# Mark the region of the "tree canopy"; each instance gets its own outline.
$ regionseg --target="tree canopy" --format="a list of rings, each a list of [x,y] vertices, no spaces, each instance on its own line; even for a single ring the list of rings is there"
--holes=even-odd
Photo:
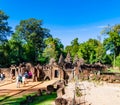
[[[63,53],[63,45],[60,40],[61,39],[55,38],[50,37],[45,40],[46,48],[44,49],[43,56],[48,58],[50,61],[50,58],[53,58],[57,60],[58,62],[58,59],[61,53]]]
[[[51,36],[48,29],[42,27],[42,20],[38,20],[34,18],[31,18],[27,20],[22,20],[18,26],[16,26],[16,32],[18,32],[18,33],[23,39],[26,43],[28,47],[32,45],[32,47],[34,50],[34,56],[35,54],[34,59],[35,61],[39,60],[37,59],[38,57],[42,52],[45,47],[45,45],[44,40],[49,37]]]
[[[105,27],[104,34],[109,35],[107,36],[109,37],[105,38],[104,43],[103,43],[106,48],[107,52],[109,49],[110,53],[115,53],[116,57],[117,56],[119,55],[120,47],[120,25],[119,24],[112,27],[109,27],[109,25],[106,29]]]
[[[5,41],[7,40],[7,36],[9,36],[12,31],[11,32],[11,28],[12,27],[8,26],[8,22],[7,21],[9,17],[10,16],[7,16],[1,9],[0,12],[0,44]]]
[[[64,56],[64,59],[68,52],[71,56],[71,60],[75,62],[77,60],[75,59],[83,58],[86,63],[92,64],[98,62],[105,64],[113,64],[113,60],[119,68],[120,52],[120,24],[114,26],[110,26],[110,25],[103,30],[103,34],[107,35],[107,37],[101,42],[100,40],[96,39],[91,39],[91,38],[86,41],[82,43],[78,42],[79,38],[74,38],[69,45],[64,48],[64,46],[60,40],[59,38],[55,38],[50,34],[50,30],[42,26],[42,20],[32,18],[25,20],[21,20],[19,24],[16,27],[14,33],[12,33],[11,28],[8,24],[7,19],[8,21],[9,16],[4,13],[4,12],[0,10],[0,59],[0,65],[5,66],[9,66],[14,63],[14,64],[18,64],[22,62],[30,62],[35,63],[40,62],[41,64],[48,63],[48,61],[52,58],[58,61],[61,54],[61,57],[62,61]]]

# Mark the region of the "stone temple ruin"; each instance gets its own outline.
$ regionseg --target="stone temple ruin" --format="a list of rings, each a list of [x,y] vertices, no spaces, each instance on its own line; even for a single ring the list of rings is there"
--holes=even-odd
[[[64,59],[62,55],[61,54],[58,62],[58,64],[52,57],[50,60],[49,64],[43,65],[43,66],[39,64],[38,64],[34,66],[32,64],[28,63],[23,63],[18,66],[13,65],[11,66],[9,72],[10,70],[10,74],[12,77],[14,79],[17,73],[17,71],[21,72],[22,73],[31,71],[32,75],[32,80],[35,81],[48,80],[57,79],[62,80],[66,80],[66,83],[69,79],[70,80],[76,76],[79,78],[81,72],[82,73],[85,75],[89,75],[92,72],[97,72],[103,70],[107,69],[106,68],[105,66],[97,63],[93,65],[89,64],[85,64],[83,58],[79,59],[77,55],[76,56],[73,62],[69,52],[68,53],[65,59]]]
[[[92,73],[99,73],[101,71],[106,69],[106,66],[103,65],[99,63],[91,64],[85,64],[84,59],[80,58],[76,55],[74,60],[72,60],[69,51],[65,59],[64,58],[61,53],[58,63],[52,57],[50,60],[49,64],[44,65],[36,64],[38,65],[33,65],[30,63],[22,63],[18,65],[20,66],[13,65],[5,72],[4,72],[6,77],[8,77],[10,76],[12,80],[16,79],[16,76],[18,72],[22,74],[24,74],[26,72],[31,72],[32,76],[28,78],[31,78],[33,82],[36,81],[41,81],[50,80],[57,79],[55,80],[60,80],[59,82],[55,84],[55,87],[52,83],[52,85],[48,85],[46,90],[47,94],[48,94],[54,91],[57,91],[57,97],[55,101],[56,103],[56,105],[67,105],[65,104],[58,104],[62,101],[60,100],[64,101],[64,103],[70,102],[70,103],[76,103],[70,101],[72,100],[66,100],[64,99],[65,93],[69,93],[65,90],[65,85],[70,81],[73,79],[81,79],[82,76],[85,78],[89,78]],[[81,89],[84,90],[84,88],[82,89],[80,86],[82,86],[81,84],[77,84],[75,87],[75,92],[72,94],[76,94],[76,91],[79,96],[82,92],[84,95],[84,91],[78,91]],[[40,96],[42,91],[40,88],[37,95]],[[78,103],[79,101],[82,98],[78,98]],[[78,86],[80,87],[78,89],[77,86]],[[79,105],[80,104],[75,104],[75,105]],[[2,68],[1,70],[0,72],[2,72]],[[83,96],[82,96],[83,98],[85,97]],[[83,75],[81,76],[82,73]],[[104,79],[106,79],[105,77]],[[72,87],[74,87],[73,85]],[[75,102],[77,103],[77,101]]]

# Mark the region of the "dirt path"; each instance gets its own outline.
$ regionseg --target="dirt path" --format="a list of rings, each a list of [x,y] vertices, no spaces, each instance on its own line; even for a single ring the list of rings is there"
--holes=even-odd
[[[47,85],[53,84],[57,81],[59,80],[49,80],[51,81],[37,82],[30,82],[24,86],[22,85],[21,84],[20,88],[16,88],[16,83],[7,83],[9,84],[5,83],[3,84],[5,85],[0,85],[0,96],[4,96],[5,94],[6,98],[1,100],[0,101],[3,101],[7,98],[14,96],[15,97],[19,97],[25,94],[30,93],[36,92],[37,90],[43,88],[47,87]]]
[[[97,85],[91,82],[83,82],[84,86],[85,84],[86,90],[86,94],[87,92],[86,99],[87,103],[90,105],[120,105],[120,84],[115,84],[105,83],[101,85]]]

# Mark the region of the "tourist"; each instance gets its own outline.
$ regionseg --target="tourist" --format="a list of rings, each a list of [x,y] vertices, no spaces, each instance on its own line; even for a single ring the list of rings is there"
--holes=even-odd
[[[22,75],[18,73],[16,79],[17,88],[20,88],[20,83],[22,83]]]
[[[0,78],[2,81],[5,77],[5,74],[2,72],[1,71]]]
[[[25,76],[23,74],[22,78],[22,82],[24,86],[25,84]]]
[[[30,70],[28,73],[28,77],[31,78],[32,78],[32,72]]]
[[[26,72],[24,73],[26,80],[28,77],[28,73]]]
[[[22,82],[24,86],[27,82],[28,75],[27,71],[23,73],[22,78]]]

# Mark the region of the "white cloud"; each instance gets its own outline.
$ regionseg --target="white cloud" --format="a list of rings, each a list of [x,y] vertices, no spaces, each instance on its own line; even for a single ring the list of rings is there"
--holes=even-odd
[[[99,25],[101,26],[98,26],[96,27],[102,29],[108,26],[106,25]]]

